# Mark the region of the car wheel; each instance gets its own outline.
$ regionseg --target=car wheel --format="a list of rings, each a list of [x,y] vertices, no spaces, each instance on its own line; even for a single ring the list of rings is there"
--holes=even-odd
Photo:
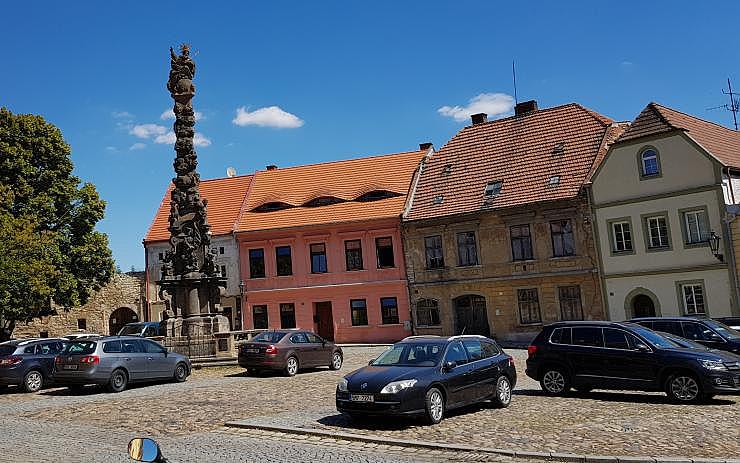
[[[332,361],[329,367],[332,370],[338,370],[341,368],[343,361],[342,355],[338,352],[335,352],[332,357]]]
[[[437,388],[431,388],[426,394],[426,413],[427,421],[431,424],[437,424],[443,420],[445,409],[445,401],[441,391]]]
[[[187,366],[183,363],[178,363],[175,369],[174,374],[174,380],[177,382],[182,382],[186,381],[188,375],[188,371]]]
[[[121,369],[113,370],[107,386],[108,391],[116,393],[124,391],[126,389],[128,382],[128,376],[125,371]]]
[[[291,377],[297,375],[299,365],[298,360],[295,356],[289,356],[286,362],[286,366],[284,370],[285,375]]]
[[[43,375],[40,371],[36,370],[32,370],[25,374],[23,383],[23,387],[25,391],[30,393],[34,393],[38,391],[43,387],[44,381]]]
[[[570,388],[570,383],[568,377],[561,369],[555,368],[547,368],[544,373],[540,382],[543,391],[550,395],[561,395],[566,393]]]
[[[666,381],[666,393],[671,400],[678,403],[690,403],[699,402],[703,397],[702,390],[699,382],[693,374],[681,372],[669,376]]]
[[[511,382],[507,376],[502,375],[498,379],[496,383],[493,400],[492,401],[496,408],[505,408],[509,406],[511,402],[512,398],[512,393]]]

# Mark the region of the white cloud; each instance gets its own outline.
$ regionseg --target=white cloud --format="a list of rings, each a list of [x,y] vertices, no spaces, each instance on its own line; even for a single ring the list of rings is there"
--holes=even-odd
[[[106,145],[105,150],[112,152],[118,151],[117,150],[117,148],[113,146],[107,146]]]
[[[196,132],[194,136],[194,138],[193,142],[195,146],[202,147],[206,147],[211,145],[212,144],[211,140],[204,136],[202,133]]]
[[[129,150],[131,150],[131,151],[144,149],[146,146],[146,144],[139,142],[137,142],[130,146]]]
[[[232,121],[233,124],[241,126],[255,125],[261,127],[286,128],[297,128],[304,125],[304,121],[298,117],[281,109],[277,106],[273,106],[260,108],[252,112],[248,111],[246,107],[242,106],[236,110],[236,116]]]
[[[112,117],[122,119],[132,119],[136,116],[126,111],[115,111],[111,113]]]
[[[131,128],[129,133],[139,138],[149,138],[153,136],[159,136],[165,134],[168,130],[163,126],[155,124],[142,124],[140,125],[136,125]]]
[[[451,117],[458,122],[467,121],[472,114],[482,113],[486,113],[489,117],[496,118],[511,112],[515,106],[514,98],[510,95],[502,93],[482,93],[470,99],[467,106],[444,106],[438,109],[438,113],[444,116]]]
[[[176,141],[176,134],[172,131],[159,135],[154,138],[154,143],[161,144],[174,144]],[[205,137],[202,133],[196,132],[193,140],[193,144],[198,147],[205,147],[209,146],[213,143],[209,138]]]
[[[175,115],[173,109],[167,109],[160,115],[160,119],[163,120],[171,119],[175,119]],[[200,112],[196,111],[194,112],[195,120],[197,121],[203,119],[203,114]]]

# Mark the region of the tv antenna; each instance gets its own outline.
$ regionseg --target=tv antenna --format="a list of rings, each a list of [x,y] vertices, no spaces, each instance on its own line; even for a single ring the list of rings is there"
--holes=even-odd
[[[516,77],[515,60],[512,60],[512,65],[513,85],[515,104],[518,104],[517,91]]]
[[[712,110],[723,109],[732,112],[733,115],[734,127],[737,132],[738,126],[737,113],[740,112],[740,99],[736,97],[739,95],[732,90],[730,78],[727,79],[728,87],[728,91],[722,90],[722,93],[729,96],[730,100],[730,103],[710,108],[707,110]]]

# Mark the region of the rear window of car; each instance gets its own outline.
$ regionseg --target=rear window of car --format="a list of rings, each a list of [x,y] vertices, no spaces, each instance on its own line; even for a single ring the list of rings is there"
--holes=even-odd
[[[112,341],[104,342],[103,345],[103,352],[106,353],[121,353],[122,349],[120,340],[115,340],[117,341]]]
[[[88,355],[94,353],[96,348],[97,343],[92,341],[73,341],[68,344],[64,349],[63,354],[68,355]]]
[[[571,328],[557,328],[553,330],[550,341],[555,344],[572,344]]]
[[[596,347],[603,347],[602,329],[594,327],[572,327],[572,334],[573,340],[572,344],[576,345]]]
[[[280,341],[284,337],[286,333],[280,332],[263,332],[254,337],[250,342],[258,342],[275,343]]]

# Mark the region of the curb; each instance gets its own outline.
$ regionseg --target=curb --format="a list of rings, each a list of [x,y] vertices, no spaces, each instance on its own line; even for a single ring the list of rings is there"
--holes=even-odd
[[[377,438],[359,434],[275,425],[257,424],[246,421],[231,421],[224,423],[226,427],[280,432],[290,434],[298,434],[354,441],[414,448],[423,448],[432,450],[495,454],[515,458],[584,463],[740,463],[738,459],[717,459],[678,457],[585,455],[556,452],[536,452],[473,446],[454,444],[444,444],[424,441],[389,438]]]

